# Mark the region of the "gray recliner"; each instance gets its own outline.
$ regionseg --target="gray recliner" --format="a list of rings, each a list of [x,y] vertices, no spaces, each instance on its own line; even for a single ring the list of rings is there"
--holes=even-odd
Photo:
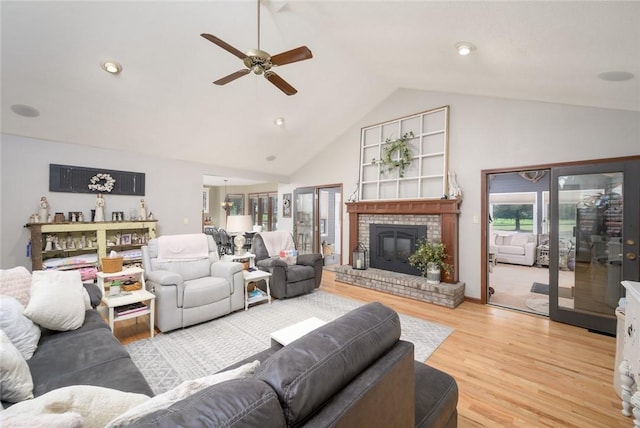
[[[147,288],[156,295],[156,326],[163,332],[185,327],[216,318],[244,308],[244,288],[243,267],[241,263],[220,261],[216,244],[211,236],[207,235],[209,257],[195,260],[158,260],[158,239],[151,239],[147,246],[142,247],[143,264]]]
[[[264,271],[270,272],[272,276],[270,280],[270,291],[272,296],[278,299],[288,298],[311,292],[320,285],[323,267],[323,259],[322,255],[318,253],[298,255],[296,264],[290,265],[276,257],[278,256],[271,257],[263,239],[263,235],[274,234],[284,232],[262,232],[255,235],[252,240],[252,251],[255,255],[255,263],[258,268]],[[260,283],[259,288],[263,288]]]

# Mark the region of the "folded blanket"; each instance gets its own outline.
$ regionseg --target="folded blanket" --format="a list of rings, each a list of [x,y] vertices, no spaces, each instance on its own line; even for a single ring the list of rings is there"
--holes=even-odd
[[[274,257],[279,256],[280,251],[285,250],[291,250],[295,249],[293,238],[290,232],[282,231],[272,231],[270,232],[264,232],[260,233],[266,248],[268,252],[270,257]]]
[[[182,234],[178,235],[166,235],[158,237],[158,260],[195,260],[209,257],[209,251],[207,237],[205,234]]]

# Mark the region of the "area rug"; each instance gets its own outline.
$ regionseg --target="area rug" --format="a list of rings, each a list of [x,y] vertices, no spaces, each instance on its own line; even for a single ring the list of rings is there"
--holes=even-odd
[[[549,285],[547,284],[537,282],[533,282],[532,286],[530,291],[534,293],[549,295]]]
[[[549,295],[549,285],[543,283],[533,282],[530,292],[535,293]],[[559,297],[563,298],[572,299],[573,297],[573,288],[569,287],[558,287],[558,293]]]
[[[164,392],[178,385],[183,381],[208,375],[269,347],[270,343],[270,333],[311,317],[316,317],[325,321],[330,321],[363,304],[363,302],[347,299],[321,290],[316,290],[312,293],[287,300],[274,300],[272,304],[262,304],[251,307],[248,311],[239,311],[212,321],[127,344],[125,347],[153,390],[157,394]],[[431,354],[454,330],[450,327],[426,321],[406,315],[400,314],[402,330],[402,339],[412,342],[415,347],[415,360],[425,361]]]
[[[530,309],[537,313],[545,315],[549,315],[549,299],[540,297],[541,298],[535,297],[530,298],[526,298],[525,305]]]

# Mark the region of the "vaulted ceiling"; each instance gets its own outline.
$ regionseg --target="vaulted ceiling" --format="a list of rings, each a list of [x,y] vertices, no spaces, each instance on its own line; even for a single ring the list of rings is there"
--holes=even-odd
[[[86,1],[70,2],[1,1],[2,133],[144,153],[229,167],[240,157],[250,159],[251,170],[288,177],[397,88],[407,88],[640,111],[640,2],[595,1],[474,1],[470,2],[400,1],[263,1],[261,8],[261,48],[273,55],[306,44],[313,53],[313,59],[279,67],[276,71],[300,92],[288,97],[262,77],[251,74],[223,86],[212,85],[213,81],[242,68],[241,60],[199,36],[209,32],[244,52],[257,46],[257,3],[253,1]],[[636,77],[625,81],[608,81],[597,78],[601,72],[629,72]],[[27,105],[39,110],[40,116],[28,119],[11,111],[13,105]],[[99,66],[108,58],[122,63],[123,71],[114,77]],[[477,47],[467,56],[459,56],[454,45],[465,40]],[[286,118],[282,128],[273,123],[276,117]]]

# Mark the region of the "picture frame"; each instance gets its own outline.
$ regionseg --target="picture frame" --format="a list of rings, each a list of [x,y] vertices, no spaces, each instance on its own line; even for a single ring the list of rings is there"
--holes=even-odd
[[[130,234],[122,234],[121,239],[121,245],[131,245],[131,239],[132,235]]]
[[[292,194],[290,193],[284,193],[283,196],[283,200],[282,204],[283,210],[283,218],[290,218],[291,216],[291,204]]]

